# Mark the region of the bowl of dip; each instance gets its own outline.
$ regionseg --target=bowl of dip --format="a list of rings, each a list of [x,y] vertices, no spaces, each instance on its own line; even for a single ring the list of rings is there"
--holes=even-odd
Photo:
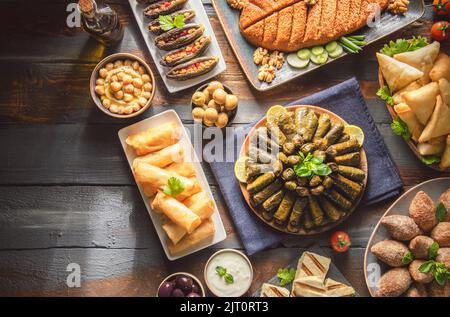
[[[137,56],[129,53],[119,53],[108,56],[98,63],[92,73],[90,81],[90,93],[94,102],[101,111],[110,116],[118,118],[129,118],[137,116],[141,114],[149,108],[155,93],[155,81],[154,76],[149,66],[144,60]]]
[[[253,280],[253,269],[250,260],[242,252],[232,249],[223,249],[213,254],[206,263],[204,271],[204,278],[207,286],[211,292],[218,297],[239,297],[244,295],[249,290]]]

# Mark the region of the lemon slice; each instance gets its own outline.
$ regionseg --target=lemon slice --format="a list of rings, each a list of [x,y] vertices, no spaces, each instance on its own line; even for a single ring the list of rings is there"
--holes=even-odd
[[[355,138],[361,146],[363,145],[364,141],[364,133],[360,127],[353,125],[347,125],[346,127],[345,125],[344,132],[346,133],[351,137]]]
[[[287,112],[286,108],[280,105],[274,105],[276,106],[272,106],[267,112],[267,116],[266,114],[267,120],[269,122],[274,122],[277,117],[278,117],[280,113]]]
[[[247,156],[241,156],[235,163],[234,170],[236,178],[241,182],[246,183],[247,181],[246,169],[247,163],[250,158]]]

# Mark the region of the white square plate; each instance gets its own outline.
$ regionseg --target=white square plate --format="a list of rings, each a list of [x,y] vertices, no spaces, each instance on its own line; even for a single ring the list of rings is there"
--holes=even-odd
[[[189,0],[186,4],[183,9],[191,9],[195,11],[196,17],[188,23],[204,24],[205,28],[205,34],[211,36],[211,43],[208,49],[200,56],[215,56],[219,57],[218,65],[211,71],[201,76],[184,81],[179,81],[168,79],[165,74],[171,69],[161,65],[160,61],[167,52],[158,49],[154,43],[155,36],[148,29],[148,24],[151,20],[144,16],[143,11],[146,6],[140,4],[135,0],[129,0],[130,5],[148,49],[159,72],[169,92],[172,93],[192,87],[214,77],[226,70],[226,65],[223,56],[216,38],[201,0]]]
[[[205,248],[223,241],[226,237],[226,232],[208,183],[203,170],[190,140],[189,136],[184,128],[180,119],[176,112],[172,110],[169,110],[124,128],[118,132],[119,138],[131,169],[133,161],[137,156],[132,148],[127,145],[125,141],[129,135],[138,133],[159,125],[174,122],[178,127],[182,128],[182,136],[180,141],[185,148],[185,152],[187,156],[191,155],[197,178],[202,188],[210,197],[214,203],[214,213],[212,217],[216,230],[213,237],[181,253],[174,255],[169,252],[168,245],[168,238],[162,227],[163,223],[159,215],[152,210],[149,199],[146,197],[142,188],[137,181],[137,185],[144,201],[146,207],[151,218],[166,254],[169,260],[175,260],[196,252]]]

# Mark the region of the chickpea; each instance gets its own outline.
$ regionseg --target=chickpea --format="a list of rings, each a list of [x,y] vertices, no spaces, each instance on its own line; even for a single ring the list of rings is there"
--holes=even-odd
[[[118,110],[119,115],[120,114],[123,114],[124,112],[124,107],[122,106],[120,106]]]
[[[128,59],[126,61],[125,59],[124,66],[131,66],[132,65],[132,61]]]
[[[123,101],[128,103],[132,101],[134,98],[132,94],[126,93],[125,93],[123,97]]]
[[[109,99],[105,98],[106,99],[103,99],[102,103],[105,108],[109,109],[111,105],[111,101]]]
[[[211,95],[206,87],[203,91],[202,91],[205,97],[206,102],[209,102],[210,98],[211,100],[212,93]]]
[[[145,83],[149,83],[151,80],[150,76],[148,74],[144,74],[143,76],[142,74],[142,81]]]
[[[111,82],[117,82],[118,81],[118,77],[116,75],[112,75],[114,76],[111,76]]]
[[[122,100],[124,96],[124,92],[121,90],[117,92],[115,94],[114,92],[114,97],[119,100]]]
[[[108,74],[108,70],[106,68],[102,68],[99,70],[99,74],[101,78],[106,78]]]
[[[212,127],[214,124],[215,123],[208,120],[204,119],[203,122],[204,125],[208,127]]]
[[[143,82],[142,79],[138,78],[134,78],[136,79],[133,79],[133,83],[132,83],[134,87],[139,88],[141,88],[143,86]]]
[[[216,127],[220,128],[224,128],[228,123],[228,115],[225,113],[219,113],[218,116],[217,121],[215,123]]]
[[[197,106],[202,106],[206,103],[206,99],[203,93],[201,92],[196,92],[192,97],[192,103]]]
[[[116,105],[114,104],[113,103],[109,109],[109,111],[111,111],[113,113],[118,113],[119,109],[120,108]]]
[[[134,90],[134,86],[131,84],[127,84],[129,85],[125,85],[123,88],[123,89],[125,93],[129,93],[132,94]]]
[[[151,83],[148,82],[143,85],[143,90],[147,92],[151,92],[153,87]]]
[[[131,84],[133,81],[133,77],[129,75],[125,75],[123,78],[123,83],[126,85]]]
[[[131,103],[133,104],[130,104],[135,112],[139,111],[141,107],[140,106],[140,105],[136,103]]]
[[[133,113],[133,108],[132,106],[128,106],[124,108],[124,112],[123,113],[128,115]]]
[[[143,98],[145,97],[140,97],[138,100],[138,104],[142,107],[144,107],[146,104],[148,100],[149,99]]]
[[[224,89],[223,85],[219,82],[218,81],[214,81],[210,83],[209,84],[207,88],[211,96],[213,94],[216,89]]]
[[[137,71],[138,70],[140,66],[138,62],[136,61],[135,60],[132,64],[132,68]]]
[[[127,75],[123,72],[119,72],[118,74],[117,72],[117,76],[120,81],[123,81],[125,76]]]
[[[96,85],[104,85],[105,82],[104,79],[100,78],[96,80]]]
[[[110,63],[106,64],[105,68],[109,71],[110,71],[114,68],[114,64],[113,63]]]
[[[238,103],[238,98],[234,95],[227,95],[225,105],[225,109],[229,111],[235,109]]]
[[[203,108],[199,107],[195,107],[192,111],[192,116],[194,120],[198,121],[202,121],[204,117],[205,112]]]
[[[133,94],[135,97],[139,97],[141,94],[142,92],[143,91],[137,88],[135,88],[133,92]]]
[[[208,108],[205,112],[204,119],[213,123],[215,123],[216,122],[218,117],[218,113],[216,109],[212,108]]]
[[[144,67],[142,66],[141,65],[138,69],[139,74],[141,75],[145,74],[146,71]]]
[[[104,95],[105,93],[104,86],[96,86],[95,88],[95,92],[99,95]]]
[[[112,91],[115,92],[116,92],[122,89],[122,84],[119,82],[112,82],[110,86]]]
[[[221,107],[212,99],[213,100],[210,100],[208,104],[208,108],[212,108],[216,110],[218,112],[219,112]]]
[[[114,68],[121,68],[119,67],[123,66],[123,62],[120,60],[118,60],[114,62]]]
[[[215,90],[213,94],[213,98],[216,103],[221,105],[225,104],[227,96],[227,94],[223,89],[219,88]]]
[[[141,96],[147,99],[150,99],[151,97],[151,93],[149,92],[144,91],[146,92],[142,92]]]

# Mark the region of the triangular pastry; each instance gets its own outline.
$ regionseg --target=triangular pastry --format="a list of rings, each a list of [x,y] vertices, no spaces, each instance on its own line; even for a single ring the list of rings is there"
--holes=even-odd
[[[296,273],[295,279],[308,276],[315,276],[319,277],[323,281],[328,271],[331,261],[330,259],[320,255],[311,252],[305,251],[299,260]]]
[[[450,135],[448,135],[446,141],[446,147],[444,152],[441,158],[441,162],[440,162],[439,166],[441,169],[445,169],[449,167],[450,167]]]
[[[328,277],[325,281],[326,294],[330,297],[349,297],[354,296],[356,292],[355,292],[354,288],[342,283],[336,281]]]
[[[446,78],[449,82],[450,80],[450,58],[447,54],[443,53],[440,53],[437,58],[434,65],[431,70],[429,74],[431,80],[437,82],[437,81],[442,78]]]
[[[431,155],[435,155],[440,156],[443,152],[445,148],[446,144],[446,136],[442,136],[437,138],[432,139],[427,142],[418,144],[417,147],[418,150],[420,155],[424,156]]]
[[[380,53],[376,53],[379,65],[381,69],[383,76],[387,83],[391,91],[391,92],[395,92],[405,87],[414,81],[422,77],[424,73],[421,71],[411,66],[386,55]]]
[[[418,140],[423,130],[423,126],[420,122],[415,114],[412,110],[407,104],[403,103],[400,104],[396,105],[395,104],[394,109],[395,111],[402,121],[404,121],[408,127],[409,130],[412,136],[412,139],[416,141]]]
[[[260,297],[290,297],[290,291],[287,289],[283,287],[273,285],[268,283],[264,283],[261,288],[261,292]]]
[[[439,84],[440,94],[444,103],[448,106],[450,107],[450,81],[444,78],[440,78],[438,84]]]
[[[422,133],[418,141],[421,143],[431,140],[430,139],[449,134],[450,132],[450,108],[444,104],[440,95],[438,95],[435,109],[430,119]]]
[[[422,84],[426,84],[430,82],[429,73],[433,66],[434,62],[439,54],[440,46],[439,42],[435,41],[433,43],[421,48],[414,51],[406,52],[394,55],[394,59],[400,61],[420,70],[424,73],[423,77],[418,81]]]
[[[416,90],[422,87],[422,85],[417,81],[415,81],[403,88],[397,92],[392,96],[393,98],[394,104],[404,103],[405,101],[403,97],[403,95],[407,92]]]
[[[294,279],[292,291],[292,296],[297,297],[327,297],[326,289],[322,279],[317,276],[305,276],[307,277],[302,277],[295,280]]]
[[[436,98],[439,93],[439,86],[436,82],[432,82],[416,90],[404,93],[402,96],[406,103],[414,112],[419,120],[421,124],[426,125],[429,119],[433,112],[434,108],[436,104]]]

